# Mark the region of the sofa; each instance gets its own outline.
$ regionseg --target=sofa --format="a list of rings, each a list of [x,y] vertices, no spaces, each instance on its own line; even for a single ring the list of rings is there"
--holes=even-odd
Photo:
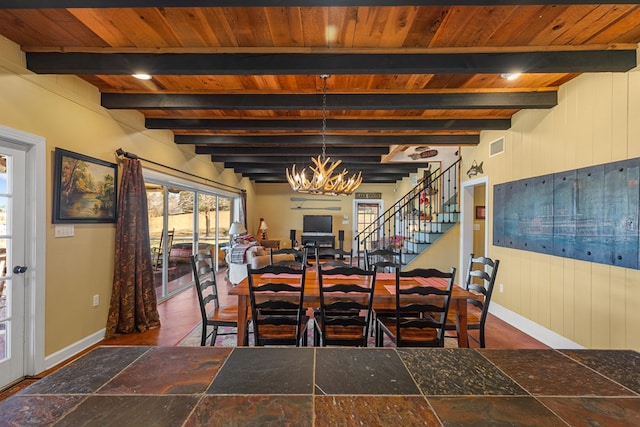
[[[258,245],[248,247],[244,252],[244,259],[240,262],[235,258],[232,263],[231,251],[227,254],[228,272],[227,280],[233,285],[237,285],[241,281],[247,277],[246,265],[250,265],[252,269],[261,268],[270,264],[271,262],[271,257],[270,250]],[[294,255],[290,254],[275,254],[273,257],[273,262],[294,261],[295,259]]]

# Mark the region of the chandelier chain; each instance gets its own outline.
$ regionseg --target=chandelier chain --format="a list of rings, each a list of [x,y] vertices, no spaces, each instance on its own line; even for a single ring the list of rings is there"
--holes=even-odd
[[[340,159],[329,164],[330,158],[326,156],[326,107],[327,79],[330,75],[324,74],[319,76],[323,79],[322,106],[322,154],[315,158],[311,157],[312,166],[309,167],[311,175],[307,175],[307,169],[297,170],[296,165],[292,165],[291,172],[286,168],[286,177],[292,189],[296,192],[314,194],[337,195],[350,195],[362,183],[362,172],[349,176],[348,170],[344,169],[340,172],[334,172],[342,162]]]
[[[324,160],[326,157],[326,100],[327,84],[327,80],[328,76],[323,74],[323,83],[322,106],[322,159]]]

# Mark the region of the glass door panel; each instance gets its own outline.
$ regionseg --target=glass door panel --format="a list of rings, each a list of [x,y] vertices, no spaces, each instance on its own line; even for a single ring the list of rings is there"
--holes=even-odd
[[[24,220],[26,207],[25,196],[25,152],[4,147],[0,147],[0,388],[23,376],[24,372],[25,318],[25,304],[24,297],[25,275],[29,273],[23,264],[25,259],[25,224]]]
[[[195,191],[169,187],[167,197],[167,229],[174,232],[171,244],[167,245],[167,296],[184,289],[192,283],[192,277],[191,266],[189,258],[194,252],[193,247],[195,239],[194,232],[194,223],[195,219],[194,210],[194,201]]]
[[[357,232],[358,234],[362,232],[380,216],[381,208],[381,202],[369,201],[367,202],[356,202],[356,214]],[[379,240],[378,231],[376,230],[373,235],[362,235],[362,239],[360,241],[360,246],[358,249],[360,252],[366,249],[371,249],[370,242],[376,242]],[[369,242],[367,248],[364,247],[363,240]],[[372,232],[370,228],[368,232]]]
[[[229,245],[229,231],[231,224],[233,221],[233,199],[228,197],[218,196],[218,254],[219,252],[218,261],[218,268],[226,266],[226,262],[224,258],[220,259],[220,255],[225,255],[225,252]]]
[[[156,299],[162,299],[166,294],[166,286],[162,285],[167,281],[162,279],[166,276],[166,268],[163,268],[164,264],[165,251],[162,249],[166,247],[169,239],[165,235],[164,217],[165,207],[165,197],[166,189],[163,185],[146,182],[145,185],[147,197],[147,202],[149,229],[150,244],[154,284],[156,291]]]

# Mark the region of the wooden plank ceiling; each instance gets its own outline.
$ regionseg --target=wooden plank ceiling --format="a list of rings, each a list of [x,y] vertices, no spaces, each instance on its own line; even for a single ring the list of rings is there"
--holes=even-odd
[[[256,182],[285,182],[284,169],[295,162],[300,168],[322,152],[322,74],[327,74],[325,153],[334,160],[341,159],[350,171],[362,170],[365,182],[395,182],[424,164],[406,155],[417,150],[478,144],[480,131],[510,129],[512,115],[523,109],[547,109],[556,105],[558,87],[584,72],[625,72],[637,65],[636,49],[640,39],[640,7],[633,2],[547,1],[415,0],[199,0],[120,0],[1,0],[0,5],[0,34],[22,46],[31,72],[47,74],[76,74],[100,89],[104,108],[140,110],[149,129],[172,129],[177,144],[193,144],[195,153],[206,155]],[[151,73],[152,80],[137,80],[132,73]],[[510,73],[522,73],[517,80],[505,79]]]

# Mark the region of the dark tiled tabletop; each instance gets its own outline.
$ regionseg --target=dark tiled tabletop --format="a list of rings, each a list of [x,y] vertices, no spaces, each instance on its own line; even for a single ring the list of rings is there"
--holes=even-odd
[[[437,426],[484,426],[488,425],[539,426],[623,426],[640,425],[640,354],[633,351],[611,350],[508,350],[353,348],[270,348],[110,347],[98,348],[0,403],[0,426],[48,425],[143,426],[282,426],[392,426],[432,425]]]

